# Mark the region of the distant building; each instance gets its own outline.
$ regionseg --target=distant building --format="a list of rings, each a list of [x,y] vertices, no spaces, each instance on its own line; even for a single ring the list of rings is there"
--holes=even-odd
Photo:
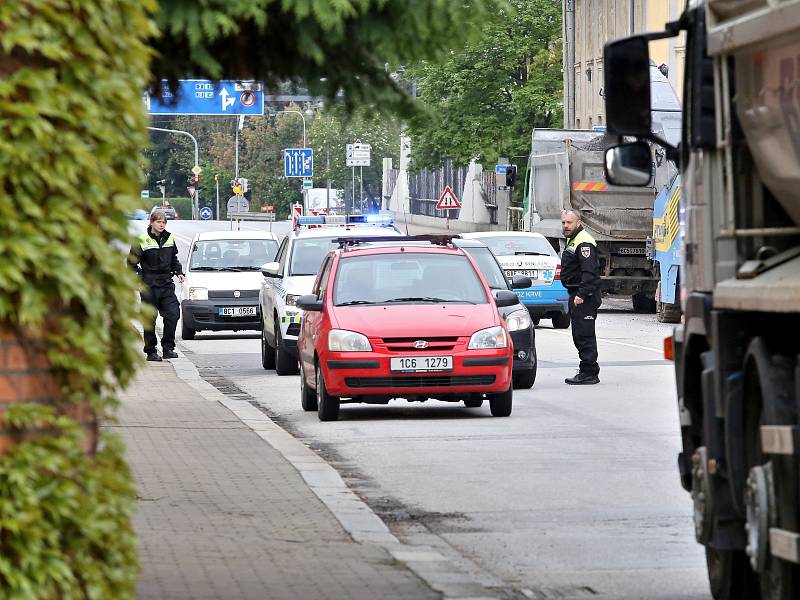
[[[666,22],[679,19],[685,0],[563,0],[564,78],[564,127],[569,128],[588,128],[605,125],[604,100],[601,94],[603,86],[603,46],[607,41],[646,31],[661,31]],[[685,36],[650,43],[651,58],[658,66],[664,64],[668,69],[668,77],[679,97],[682,97],[685,47]]]

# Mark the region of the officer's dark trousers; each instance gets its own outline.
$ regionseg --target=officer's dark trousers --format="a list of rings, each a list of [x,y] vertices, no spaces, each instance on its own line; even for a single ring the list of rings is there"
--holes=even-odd
[[[577,294],[570,294],[569,305],[573,341],[578,351],[580,360],[580,372],[592,375],[599,375],[598,355],[595,331],[595,323],[601,300],[599,293],[595,293],[579,305],[575,305],[574,300]]]
[[[174,350],[175,344],[175,333],[180,311],[179,304],[176,296],[174,283],[168,283],[145,288],[142,292],[142,300],[153,306],[163,318],[163,332],[161,343],[163,351]],[[144,324],[144,352],[148,354],[156,352],[158,343],[155,331],[156,316],[154,313],[152,319]]]

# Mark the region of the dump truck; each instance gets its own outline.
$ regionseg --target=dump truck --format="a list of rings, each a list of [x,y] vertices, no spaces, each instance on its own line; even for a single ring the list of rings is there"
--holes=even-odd
[[[695,539],[704,546],[711,592],[715,599],[790,600],[800,598],[800,92],[800,0],[691,0],[678,21],[667,23],[665,31],[624,38],[607,44],[604,53],[605,97],[608,132],[618,140],[605,154],[606,178],[616,185],[652,185],[651,161],[656,148],[678,162],[681,170],[681,297],[683,321],[665,342],[665,354],[674,361],[682,449],[677,459],[681,484],[691,496]],[[678,146],[652,133],[650,118],[649,41],[685,34],[686,48],[682,134]]]
[[[597,240],[603,292],[632,296],[633,310],[671,315],[675,313],[678,266],[674,260],[662,271],[669,276],[667,285],[661,286],[662,273],[659,262],[674,256],[665,249],[657,256],[655,236],[662,229],[654,229],[654,206],[658,199],[666,199],[660,206],[663,218],[669,206],[669,200],[680,185],[676,164],[666,159],[665,153],[654,153],[653,164],[654,177],[647,187],[620,186],[610,185],[604,176],[604,158],[606,149],[616,142],[616,136],[610,135],[601,127],[592,130],[572,129],[534,129],[525,183],[523,229],[543,234],[557,250],[563,250],[564,241],[560,220],[562,211],[569,208],[580,211],[585,229]],[[653,63],[650,67],[653,91],[652,120],[654,133],[676,142],[680,135],[681,106],[667,78]]]

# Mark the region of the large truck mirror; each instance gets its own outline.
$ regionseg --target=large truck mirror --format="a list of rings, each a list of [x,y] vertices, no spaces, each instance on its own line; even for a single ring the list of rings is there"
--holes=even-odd
[[[605,159],[605,170],[606,180],[613,185],[643,187],[650,183],[652,176],[652,159],[649,145],[645,142],[635,142],[614,146],[606,150]]]
[[[644,137],[649,137],[651,132],[650,62],[647,37],[642,36],[634,36],[607,43],[604,48],[604,93],[606,109],[607,129],[611,134]]]

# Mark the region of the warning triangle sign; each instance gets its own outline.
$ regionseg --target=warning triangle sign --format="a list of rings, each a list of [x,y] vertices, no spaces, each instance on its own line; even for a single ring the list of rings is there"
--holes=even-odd
[[[435,208],[444,210],[461,208],[461,204],[453,191],[449,185],[447,185],[444,190]]]

